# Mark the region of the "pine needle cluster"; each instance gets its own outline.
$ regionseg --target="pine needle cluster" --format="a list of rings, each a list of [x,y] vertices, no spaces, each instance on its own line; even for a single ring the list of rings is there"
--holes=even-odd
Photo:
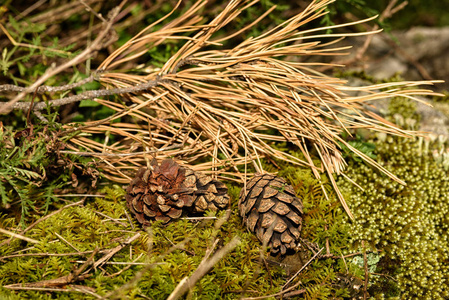
[[[302,57],[339,55],[348,48],[334,46],[337,41],[347,36],[372,34],[376,32],[327,34],[326,30],[359,24],[372,18],[346,24],[301,30],[303,25],[326,15],[326,6],[333,1],[314,1],[301,13],[258,36],[251,37],[232,48],[222,48],[222,43],[249,29],[272,11],[267,11],[252,23],[240,30],[229,33],[233,20],[255,2],[233,0],[211,21],[205,23],[199,12],[206,1],[198,1],[178,18],[157,29],[164,17],[143,30],[106,58],[100,67],[100,82],[109,89],[128,92],[118,101],[99,99],[94,100],[118,112],[111,119],[121,121],[96,126],[94,122],[84,131],[95,136],[104,135],[116,142],[109,144],[97,142],[91,138],[82,136],[71,139],[73,148],[103,160],[104,172],[109,179],[120,182],[129,182],[137,165],[145,164],[151,156],[158,158],[174,157],[182,163],[192,165],[197,170],[206,170],[224,177],[246,181],[246,165],[251,164],[257,172],[263,172],[261,157],[276,157],[292,164],[310,167],[317,179],[323,171],[328,174],[347,213],[353,217],[332,176],[342,173],[346,165],[342,155],[342,146],[397,181],[403,182],[341,137],[341,133],[350,133],[361,128],[402,136],[412,136],[413,132],[403,130],[367,109],[370,100],[401,96],[412,99],[417,95],[434,94],[428,90],[416,88],[417,84],[431,84],[431,82],[395,82],[362,87],[348,87],[343,80],[323,75],[313,69],[321,63],[303,62]],[[182,47],[159,68],[149,62],[133,72],[127,67],[131,62],[143,57],[148,50],[173,40],[184,40]],[[303,160],[277,150],[273,143],[288,141],[304,154]],[[312,161],[313,154],[321,158],[318,164]],[[351,96],[352,91],[357,91],[359,96]]]

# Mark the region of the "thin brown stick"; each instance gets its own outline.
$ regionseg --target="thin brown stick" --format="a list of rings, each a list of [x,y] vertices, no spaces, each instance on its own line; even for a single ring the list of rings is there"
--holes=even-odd
[[[11,111],[14,105],[23,98],[26,94],[35,89],[43,83],[49,78],[74,65],[76,65],[88,59],[91,54],[96,51],[101,47],[101,43],[111,29],[115,18],[118,14],[121,8],[125,4],[122,2],[119,6],[115,8],[111,11],[109,20],[105,25],[103,30],[91,44],[87,48],[74,58],[67,62],[57,67],[52,67],[48,68],[44,74],[33,84],[24,91],[23,91],[13,99],[4,105],[0,106],[0,114],[5,114]]]
[[[53,279],[45,280],[37,282],[28,283],[22,284],[23,283],[15,284],[11,284],[3,287],[9,288],[24,287],[38,288],[59,287],[68,285],[73,283],[77,281],[81,281],[86,278],[92,276],[90,274],[86,274],[80,275],[86,269],[88,265],[92,264],[94,256],[98,253],[99,249],[95,249],[87,260],[78,268],[67,275]]]
[[[139,238],[141,234],[139,233],[138,233],[133,236],[129,238],[119,245],[109,250],[108,251],[105,255],[94,263],[92,268],[95,269],[102,266],[104,264],[110,259],[118,252],[126,246],[130,244],[134,241]]]
[[[54,233],[55,235],[64,242],[76,251],[79,252],[80,252],[80,250],[74,246],[63,237],[57,233],[55,231]]]
[[[34,91],[39,94],[43,94],[47,92],[60,92],[70,90],[77,87],[81,86],[87,83],[89,83],[93,81],[98,77],[97,73],[95,73],[86,78],[75,83],[66,85],[58,86],[50,86],[44,85],[39,87]],[[10,84],[6,84],[4,85],[0,85],[0,92],[23,92],[27,91],[27,88],[14,85]]]
[[[286,285],[290,283],[293,278],[297,276],[300,272],[301,271],[315,259],[324,248],[321,248],[318,253],[311,258],[293,277],[284,285],[280,292],[274,294],[263,296],[256,297],[252,297],[240,298],[243,300],[255,300],[271,298],[275,298],[282,297],[287,294],[291,292],[301,284],[301,280],[292,286],[288,288],[284,289]],[[299,294],[303,293],[303,289],[297,291],[294,291],[299,293]]]
[[[234,237],[230,242],[220,249],[209,259],[203,259],[199,266],[197,268],[192,274],[191,276],[183,278],[178,284],[174,290],[166,300],[173,300],[178,299],[182,296],[189,290],[194,287],[198,280],[199,280],[219,261],[226,255],[236,247],[241,242],[238,237]]]
[[[66,97],[61,99],[47,101],[49,103],[41,102],[34,104],[33,109],[35,111],[43,110],[48,106],[52,107],[56,107],[73,103],[88,99],[92,99],[105,96],[114,95],[118,95],[128,93],[135,93],[143,91],[162,83],[160,80],[155,80],[128,88],[119,88],[107,90],[97,90],[87,91],[83,93],[76,95]],[[10,104],[14,99],[4,104],[0,105],[0,109],[5,109],[12,106],[12,109],[21,109],[19,110],[29,109],[32,105],[32,103],[26,102],[19,102],[14,104]],[[22,91],[22,93],[28,93],[28,88]]]
[[[105,296],[105,298],[110,299],[122,299],[124,296],[123,292],[131,288],[137,284],[144,274],[150,270],[152,268],[158,263],[164,259],[167,255],[171,253],[175,250],[177,249],[184,248],[185,246],[190,240],[191,239],[187,238],[185,239],[179,243],[171,247],[163,254],[156,258],[154,263],[143,268],[143,269],[136,273],[136,275],[128,282],[119,288],[113,291],[112,291]]]
[[[128,227],[127,224],[122,222],[107,215],[103,213],[99,212],[95,210],[93,210],[94,213],[99,214],[99,215],[104,217],[108,220],[112,221],[122,226],[127,227]]]
[[[326,237],[325,245],[326,249],[326,255],[330,255],[330,250],[329,239],[330,238]],[[328,229],[328,225],[326,223],[325,225],[325,231],[329,230]]]
[[[70,207],[84,204],[85,199],[72,203],[68,204],[57,210],[41,218],[33,223],[25,229],[23,230],[23,234],[27,232],[33,228],[38,224],[47,219],[59,213],[65,209]]]
[[[71,151],[61,150],[60,153],[67,154],[71,154],[81,156],[91,156],[112,157],[126,157],[147,154],[157,153],[158,151],[162,151],[174,149],[179,148],[183,145],[181,144],[175,144],[170,146],[156,150],[145,151],[132,153],[105,153],[87,152],[83,152]]]
[[[0,228],[0,233],[11,236],[13,238],[17,238],[28,242],[37,244],[40,243],[40,242],[34,239],[9,231],[2,228]]]
[[[368,296],[368,292],[367,292],[369,277],[368,263],[366,251],[365,242],[363,239],[361,244],[363,249],[364,271],[365,271],[365,277],[363,291],[364,292],[363,299],[366,300]]]
[[[17,257],[51,257],[70,256],[79,256],[81,255],[93,253],[95,251],[90,250],[89,251],[70,253],[33,253],[17,254],[0,257],[0,260],[4,260]],[[102,250],[97,253],[104,253],[110,250]]]
[[[324,249],[325,248],[321,248],[316,254],[293,275],[283,286],[281,290],[284,290],[299,274],[315,259]]]
[[[4,286],[2,287],[7,288],[13,290],[30,290],[46,292],[78,292],[86,294],[88,294],[97,298],[98,299],[105,299],[105,298],[87,289],[87,287],[76,285],[69,285],[65,288],[52,288],[34,287],[16,286],[12,287],[8,286]]]
[[[142,253],[130,263],[128,262],[124,268],[117,272],[106,276],[104,277],[108,277],[111,278],[119,275],[123,272],[127,270],[133,266],[137,261],[138,260],[143,256],[143,253]],[[112,262],[107,262],[110,263]],[[149,264],[144,264],[147,265]]]

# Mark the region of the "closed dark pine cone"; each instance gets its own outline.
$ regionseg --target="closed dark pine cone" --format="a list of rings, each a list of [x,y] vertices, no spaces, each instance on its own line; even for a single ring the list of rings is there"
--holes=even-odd
[[[240,213],[247,228],[257,236],[262,243],[266,242],[273,254],[281,253],[285,254],[288,249],[295,249],[298,244],[302,222],[303,206],[301,201],[295,194],[293,187],[286,182],[283,178],[268,174],[257,174],[247,182],[246,189],[242,189],[240,194],[239,207]]]

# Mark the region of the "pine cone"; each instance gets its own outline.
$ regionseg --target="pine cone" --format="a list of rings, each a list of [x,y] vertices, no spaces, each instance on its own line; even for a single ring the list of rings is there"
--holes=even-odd
[[[229,204],[229,198],[226,185],[216,180],[211,177],[181,166],[172,160],[168,159],[163,161],[160,166],[154,160],[152,164],[153,170],[145,168],[140,168],[135,177],[131,182],[127,189],[126,199],[128,208],[136,217],[139,222],[144,226],[149,226],[151,220],[161,220],[166,223],[173,219],[179,218],[184,211],[188,212],[203,212],[208,209],[213,210],[224,209]]]
[[[303,208],[301,200],[295,196],[295,192],[292,186],[288,184],[283,178],[268,174],[257,174],[247,182],[246,191],[242,190],[240,194],[239,207],[240,213],[249,230],[257,235],[261,242],[266,242],[271,249],[271,253],[275,254],[281,251],[281,254],[285,254],[288,249],[294,249],[297,245],[300,236]]]

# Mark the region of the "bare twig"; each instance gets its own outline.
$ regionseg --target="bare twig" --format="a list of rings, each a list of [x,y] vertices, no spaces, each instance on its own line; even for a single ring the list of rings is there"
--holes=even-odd
[[[194,287],[198,280],[199,280],[220,260],[227,254],[231,251],[240,243],[240,239],[238,237],[234,237],[230,242],[220,249],[209,259],[203,259],[198,268],[194,271],[190,277],[186,277],[181,280],[178,284],[174,290],[166,300],[172,300],[179,299],[183,295],[190,289]]]
[[[79,252],[80,252],[80,250],[74,246],[63,237],[57,233],[55,231],[54,233],[55,235],[64,242],[76,251]]]
[[[22,231],[22,234],[24,234],[38,224],[43,221],[56,214],[60,212],[66,208],[77,205],[81,205],[84,201],[85,199],[82,200],[74,203],[72,203],[67,205],[58,210],[51,213],[41,218]],[[10,243],[12,238],[11,239],[4,241],[1,244],[0,242],[0,247],[8,243]]]
[[[133,224],[130,218],[128,213],[127,212],[127,211],[124,207],[124,212],[127,219],[133,231],[135,229]]]
[[[299,281],[291,287],[287,288],[286,287],[291,281],[298,276],[300,272],[314,260],[324,248],[321,248],[318,253],[313,256],[296,274],[291,277],[289,281],[282,287],[281,291],[275,294],[268,295],[264,296],[254,297],[250,297],[240,298],[243,300],[255,300],[271,298],[275,298],[282,297],[287,294],[290,294],[291,292],[295,293],[295,295],[301,294],[305,291],[303,289],[295,291],[293,290],[296,289],[301,283],[301,281]]]
[[[361,244],[363,249],[364,271],[365,271],[365,277],[363,291],[364,292],[363,299],[366,300],[368,296],[368,292],[367,292],[369,276],[368,263],[366,251],[365,242],[363,239]]]
[[[16,238],[32,243],[38,243],[40,242],[36,240],[13,232],[0,228],[0,233],[11,236],[11,237]]]
[[[383,22],[384,20],[392,17],[396,13],[401,10],[407,5],[408,5],[408,1],[401,2],[398,6],[395,6],[398,0],[390,0],[387,6],[384,10],[379,17],[379,22]],[[356,55],[352,59],[334,62],[337,64],[342,64],[347,66],[352,64],[356,62],[360,62],[368,49],[373,39],[374,35],[368,35],[362,47],[357,50]],[[373,31],[379,30],[379,25],[375,24],[371,29]]]
[[[104,26],[103,30],[91,44],[87,48],[74,58],[67,62],[57,67],[53,66],[47,69],[45,73],[33,84],[23,91],[13,99],[6,104],[0,107],[0,114],[5,114],[11,111],[14,105],[18,102],[29,92],[34,90],[47,80],[49,78],[74,65],[76,65],[88,59],[91,54],[96,51],[101,47],[101,43],[111,29],[115,18],[118,14],[124,2],[123,1],[120,5],[112,10],[108,22]]]
[[[127,265],[124,268],[117,272],[106,276],[107,277],[111,277],[111,278],[119,275],[123,272],[127,270],[133,266],[137,261],[138,260],[145,254],[142,253],[130,263],[124,263]],[[109,262],[107,263],[111,263],[113,262]],[[148,265],[147,263],[146,265]]]
[[[7,288],[13,290],[29,290],[47,292],[78,292],[86,294],[88,294],[97,298],[98,299],[104,299],[103,297],[97,294],[90,290],[92,288],[84,287],[86,286],[73,285],[69,285],[65,288],[53,288],[37,287],[15,286],[4,286],[2,287]]]
[[[102,21],[102,22],[106,23],[106,21],[101,14],[100,14],[93,10],[91,6],[87,4],[84,0],[79,0],[83,6],[85,6],[88,11],[89,11]]]
[[[384,36],[384,39],[390,46],[394,48],[396,52],[406,60],[412,64],[418,71],[424,80],[432,80],[432,78],[423,65],[416,59],[411,55],[410,55],[405,51],[395,42],[389,37]]]
[[[65,91],[81,86],[85,84],[93,81],[98,76],[93,74],[87,78],[84,79],[78,82],[71,84],[59,86],[48,86],[44,85],[39,87],[35,90],[35,92],[39,94],[43,94],[47,92],[60,92]],[[0,85],[0,92],[28,92],[27,88],[14,85],[10,84],[6,84],[4,85]],[[33,92],[33,91],[30,91],[30,93]]]
[[[325,248],[321,248],[314,256],[299,269],[283,286],[281,290],[284,290],[290,283],[291,282],[308,266],[324,249]]]
[[[155,153],[159,151],[169,150],[179,148],[183,145],[181,144],[176,144],[163,148],[155,150],[146,151],[130,153],[101,153],[85,152],[81,152],[71,151],[61,150],[60,153],[67,154],[71,154],[81,156],[93,156],[114,157],[125,157],[138,155]]]
[[[80,275],[86,269],[88,265],[92,264],[94,256],[98,253],[98,249],[95,249],[87,260],[78,268],[69,274],[65,276],[60,277],[53,279],[45,280],[37,282],[29,283],[22,284],[22,283],[7,285],[3,287],[12,289],[17,288],[24,287],[36,288],[59,287],[68,285],[77,281],[81,281],[86,278],[92,276],[90,274],[86,274]]]
[[[52,257],[71,256],[77,256],[91,253],[94,251],[90,250],[89,251],[70,253],[33,253],[17,254],[0,257],[0,260],[4,260],[17,257]],[[97,253],[103,253],[108,251],[110,250],[102,250]]]
[[[83,93],[76,95],[70,96],[60,99],[55,100],[51,100],[47,102],[41,102],[34,104],[33,109],[35,111],[42,110],[49,106],[52,107],[56,107],[73,103],[88,99],[92,99],[100,97],[112,95],[116,95],[128,93],[135,93],[143,91],[156,86],[157,84],[161,84],[161,80],[154,80],[146,83],[135,85],[134,87],[126,88],[119,88],[107,90],[95,90],[87,91]],[[30,109],[31,103],[27,102],[19,102],[12,105],[10,104],[14,99],[9,102],[5,104],[0,105],[0,110],[5,109],[12,106],[12,109],[22,109],[20,110]],[[28,93],[29,89],[27,88],[22,90],[22,93]],[[7,85],[4,89],[10,88],[12,85]]]
[[[164,259],[164,257],[173,252],[174,250],[184,248],[187,243],[191,239],[187,238],[185,239],[179,243],[173,246],[163,254],[156,258],[154,263],[143,268],[143,269],[136,273],[136,275],[128,282],[119,288],[113,291],[112,291],[105,296],[105,298],[110,299],[122,299],[124,291],[125,291],[133,287],[133,286],[137,284],[144,274],[152,268],[158,263]]]
[[[326,237],[325,245],[326,251],[326,255],[330,255],[330,250],[329,239],[330,238]],[[329,230],[328,229],[328,225],[326,223],[325,225],[325,231]]]
[[[125,241],[119,245],[109,250],[108,251],[103,257],[96,261],[93,265],[93,269],[100,267],[104,264],[110,259],[118,252],[126,246],[130,244],[134,241],[139,238],[141,234],[139,233],[138,233],[133,236],[129,238]],[[89,272],[89,270],[85,272],[85,273]]]
[[[127,224],[122,222],[107,215],[103,213],[93,210],[93,212],[94,212],[118,224],[125,227],[128,227]]]
[[[50,51],[62,54],[68,55],[72,54],[71,53],[64,51],[44,47],[30,44],[20,43],[14,40],[14,39],[3,25],[0,22],[0,27],[11,42],[14,46],[17,46],[31,48],[37,49]],[[33,89],[29,88],[26,93],[29,93],[33,91]],[[12,88],[16,87],[13,85],[3,85]],[[1,87],[0,91],[2,91]]]
[[[33,228],[38,224],[47,219],[59,213],[65,209],[74,206],[83,205],[85,200],[85,199],[72,203],[68,204],[61,208],[43,217],[36,221],[25,229],[24,228],[23,233],[25,233],[32,229]]]

